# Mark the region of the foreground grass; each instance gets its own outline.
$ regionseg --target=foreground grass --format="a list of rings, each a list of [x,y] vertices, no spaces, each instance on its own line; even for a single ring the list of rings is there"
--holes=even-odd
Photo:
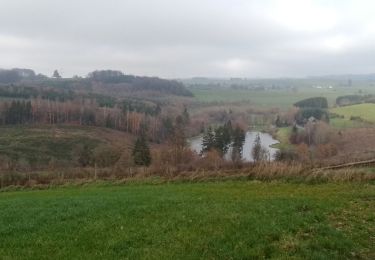
[[[323,184],[317,185],[236,181],[221,182],[158,184],[134,184],[123,186],[110,185],[61,188],[39,191],[0,192],[0,258],[7,259],[119,259],[130,258],[155,259],[274,258],[342,259],[359,257],[371,259],[375,256],[375,186],[368,184]]]

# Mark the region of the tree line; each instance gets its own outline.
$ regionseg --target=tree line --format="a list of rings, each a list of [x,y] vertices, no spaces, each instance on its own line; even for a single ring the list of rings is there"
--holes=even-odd
[[[142,101],[130,102],[125,102],[121,104],[117,104],[112,107],[102,107],[97,103],[95,99],[76,99],[63,102],[47,100],[36,98],[28,101],[22,100],[4,101],[0,102],[0,124],[5,125],[34,124],[63,124],[84,125],[104,127],[110,128],[138,135],[141,133],[143,127],[147,128],[146,132],[149,139],[155,142],[163,142],[171,133],[173,126],[173,115],[165,115],[162,113],[163,109],[160,105],[149,103],[143,103]],[[183,111],[187,114],[184,118],[188,117],[187,111]]]
[[[210,126],[205,130],[202,141],[202,149],[201,153],[202,155],[215,149],[222,157],[226,155],[231,147],[231,157],[232,161],[237,161],[241,160],[242,156],[243,145],[245,141],[245,131],[241,128],[239,126],[233,127],[230,120],[223,125],[219,126],[214,129]]]

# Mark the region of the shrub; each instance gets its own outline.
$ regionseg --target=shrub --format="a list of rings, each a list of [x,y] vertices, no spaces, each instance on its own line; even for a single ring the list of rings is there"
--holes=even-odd
[[[280,149],[275,153],[274,157],[275,161],[283,161],[290,162],[298,160],[298,155],[294,149],[288,149],[282,148],[284,149]]]

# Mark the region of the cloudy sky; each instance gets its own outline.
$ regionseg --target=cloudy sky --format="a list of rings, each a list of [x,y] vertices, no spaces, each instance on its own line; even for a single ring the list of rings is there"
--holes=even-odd
[[[219,77],[275,77],[357,73],[375,73],[375,1],[369,0],[196,0],[0,0],[0,68],[25,67],[50,75],[55,68],[64,76],[85,75],[90,71],[97,69],[118,69],[130,74],[145,75],[155,75],[169,78],[198,76]]]

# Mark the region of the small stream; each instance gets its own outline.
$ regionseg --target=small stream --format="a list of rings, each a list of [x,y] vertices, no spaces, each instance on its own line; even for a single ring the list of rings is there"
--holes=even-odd
[[[279,141],[273,138],[270,134],[266,133],[259,132],[253,131],[248,131],[247,133],[246,131],[245,144],[244,142],[242,157],[244,161],[253,161],[253,159],[251,153],[256,136],[259,134],[261,141],[262,146],[267,149],[270,155],[270,159],[274,161],[274,157],[275,153],[279,150],[275,148],[270,147],[275,144],[279,143]],[[202,141],[203,137],[202,136],[198,136],[192,138],[188,140],[191,149],[199,154],[201,152],[202,146]],[[231,151],[228,151],[228,153],[224,157],[229,160]]]

